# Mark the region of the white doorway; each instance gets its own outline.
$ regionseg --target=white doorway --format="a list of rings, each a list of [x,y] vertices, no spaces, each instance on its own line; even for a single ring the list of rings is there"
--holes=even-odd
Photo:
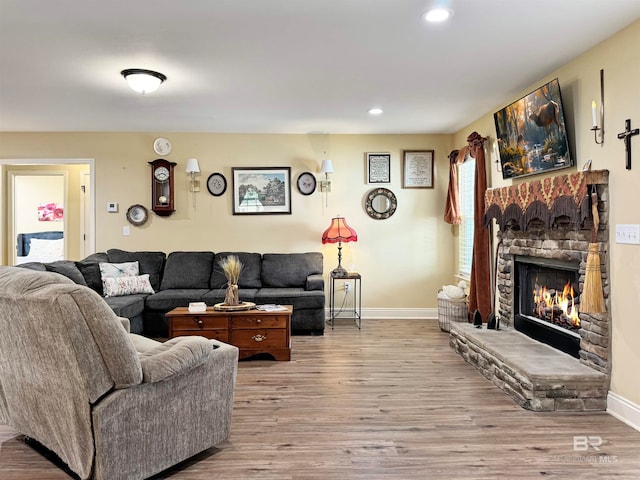
[[[80,172],[80,207],[81,211],[80,218],[80,257],[83,258],[94,252],[91,247],[94,244],[93,239],[92,221],[91,198],[92,194],[91,187],[91,174],[88,172]]]
[[[13,177],[15,173],[36,172],[48,175],[57,172],[66,172],[67,180],[67,188],[62,203],[64,210],[63,224],[65,233],[64,240],[65,258],[72,260],[79,260],[95,251],[95,159],[0,159],[0,211],[3,227],[0,236],[0,264],[7,265],[15,264],[16,256],[17,233],[21,233],[14,228],[17,211],[21,211],[13,199]]]

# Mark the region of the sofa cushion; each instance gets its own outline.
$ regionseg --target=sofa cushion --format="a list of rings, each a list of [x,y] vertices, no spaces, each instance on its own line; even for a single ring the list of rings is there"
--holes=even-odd
[[[166,256],[164,252],[150,251],[144,251],[132,252],[115,249],[108,249],[107,254],[110,262],[124,262],[139,261],[139,274],[149,274],[149,279],[152,287],[155,291],[159,290],[162,273],[165,264]]]
[[[203,289],[190,288],[186,289],[172,289],[162,290],[154,294],[147,296],[146,301],[145,299],[146,308],[157,311],[168,312],[174,308],[181,306],[186,307],[191,302],[198,302],[202,301],[202,296],[207,293],[210,289]]]
[[[254,298],[254,302],[258,304],[269,304],[292,305],[294,310],[324,308],[325,304],[325,295],[323,291],[316,290],[312,291],[306,291],[300,287],[284,288],[274,288],[264,287],[259,289]]]
[[[321,274],[323,266],[322,254],[319,252],[312,252],[308,253],[278,254],[263,254],[261,279],[264,287],[305,287],[308,275],[315,274]]]
[[[107,304],[114,312],[118,317],[132,318],[142,313],[144,309],[144,304],[146,295],[142,294],[134,294],[132,295],[113,297],[108,297],[104,299]]]
[[[225,288],[227,285],[227,280],[221,267],[220,262],[227,257],[235,254],[243,265],[238,284],[239,288],[259,288],[262,286],[261,281],[261,267],[262,259],[260,253],[234,252],[222,252],[216,254],[211,276],[210,287],[213,289]]]
[[[175,289],[209,289],[209,283],[213,266],[214,256],[213,252],[173,252],[168,255],[161,284],[160,290]]]
[[[91,262],[84,260],[82,261],[76,262],[76,266],[83,276],[85,280],[86,285],[98,293],[102,296],[103,294],[103,286],[99,263]]]
[[[18,267],[36,271],[46,271],[46,268],[44,263],[38,262],[28,262],[17,265]]]
[[[75,262],[67,260],[62,260],[44,264],[47,271],[58,273],[63,275],[70,279],[75,283],[80,285],[87,286],[85,279],[80,270],[76,266]]]
[[[208,306],[212,306],[218,303],[221,303],[225,301],[226,288],[222,288],[218,289],[214,289],[210,291],[203,295],[201,301],[205,302]],[[238,294],[240,301],[245,302],[254,302],[255,296],[258,289],[242,288],[238,288]]]

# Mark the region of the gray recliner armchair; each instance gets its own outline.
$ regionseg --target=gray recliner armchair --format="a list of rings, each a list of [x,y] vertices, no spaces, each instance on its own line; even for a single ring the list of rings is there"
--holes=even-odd
[[[0,267],[0,421],[34,439],[55,453],[82,479],[144,479],[225,440],[229,436],[238,356],[237,347],[200,337],[180,337],[162,343],[127,332],[125,320],[117,317],[96,292],[55,273],[34,271],[12,267]]]

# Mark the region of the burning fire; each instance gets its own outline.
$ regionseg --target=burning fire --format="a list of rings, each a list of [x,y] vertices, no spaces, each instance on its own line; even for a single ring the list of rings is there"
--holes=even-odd
[[[549,289],[545,286],[539,286],[536,278],[536,281],[533,292],[536,315],[542,318],[553,320],[554,317],[559,316],[563,319],[567,320],[573,327],[580,328],[580,321],[577,308],[574,299],[574,291],[570,281],[565,285],[561,293],[557,290]]]

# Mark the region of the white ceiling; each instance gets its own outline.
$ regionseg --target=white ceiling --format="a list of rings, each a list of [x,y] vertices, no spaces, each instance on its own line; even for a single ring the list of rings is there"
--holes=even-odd
[[[445,25],[427,25],[420,17],[433,0],[0,0],[0,131],[118,131],[296,133],[451,133],[506,102],[520,91],[640,17],[640,0],[448,0],[456,15]],[[143,96],[130,90],[119,72],[126,68],[147,68],[162,72],[169,78],[157,92]],[[384,115],[372,117],[366,111],[375,105],[384,108]]]

